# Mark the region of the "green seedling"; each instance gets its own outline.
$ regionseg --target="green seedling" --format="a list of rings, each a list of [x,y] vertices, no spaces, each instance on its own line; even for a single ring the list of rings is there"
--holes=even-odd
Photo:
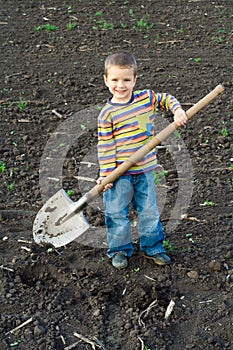
[[[164,170],[158,173],[155,173],[154,171],[153,175],[154,179],[154,183],[155,185],[159,185],[165,177],[167,175],[167,171]]]
[[[203,206],[214,206],[214,202],[213,201],[205,200],[205,203],[204,201]]]
[[[198,63],[199,62],[201,62],[201,58],[200,57],[194,58],[191,57],[187,60],[192,61],[193,60]]]
[[[58,27],[49,23],[48,23],[44,25],[43,24],[43,28],[47,31],[55,31],[59,28]]]
[[[231,164],[230,165],[230,169],[233,169],[233,163]]]
[[[195,242],[192,237],[192,236],[191,232],[190,234],[186,234],[187,239],[188,237],[189,243],[190,241],[193,245]]]
[[[110,30],[114,29],[114,27],[113,23],[105,21],[105,19],[101,16],[103,16],[103,12],[101,11],[97,11],[96,13],[96,17],[97,16],[101,18],[97,20],[95,18],[94,22],[97,24],[91,28],[94,30]]]
[[[66,27],[67,30],[71,30],[75,28],[77,25],[78,24],[74,23],[71,22],[67,24]]]
[[[160,40],[160,35],[158,34],[156,34],[156,37],[153,42],[157,44]]]
[[[16,142],[12,142],[12,145],[15,147],[17,147],[17,143]]]
[[[177,129],[175,132],[174,130],[174,135],[176,139],[180,139],[181,138],[181,134]]]
[[[129,14],[130,16],[134,16],[134,13],[132,9],[129,9]]]
[[[140,267],[136,267],[135,269],[134,267],[134,272],[139,272],[140,271]]]
[[[144,345],[144,350],[150,350],[150,348],[146,345]]]
[[[121,28],[123,29],[127,28],[127,24],[120,22]]]
[[[46,25],[38,26],[34,27],[35,31],[40,31],[41,29],[45,29],[47,31],[55,31],[59,28],[58,27],[49,23],[44,24]]]
[[[67,10],[68,13],[72,13],[72,6],[70,5],[68,5],[66,6]]]
[[[184,32],[184,28],[182,26],[178,31],[178,33],[183,34]]]
[[[7,184],[7,189],[8,191],[12,191],[14,187],[15,183],[14,181],[12,184],[11,182],[8,186]]]
[[[220,36],[218,36],[215,40],[216,43],[222,43],[223,42],[223,38]]]
[[[146,29],[148,30],[152,28],[153,26],[153,24],[149,24],[143,16],[138,22],[137,20],[137,25],[132,27],[134,28],[132,29]]]
[[[228,131],[227,127],[223,127],[220,132],[221,135],[225,137],[229,136],[228,135]]]
[[[2,174],[5,170],[6,169],[5,164],[3,161],[0,161],[0,172],[2,172]]]
[[[18,108],[21,110],[25,109],[27,106],[27,101],[24,100],[22,95],[24,94],[22,92],[20,95],[20,98],[17,104]]]
[[[67,190],[66,192],[69,197],[71,197],[73,195],[73,191],[71,190]]]
[[[41,26],[35,26],[34,29],[36,31],[40,31],[41,30]]]
[[[105,19],[102,19],[95,21],[97,25],[98,26],[93,26],[93,30],[99,30],[97,29],[108,30],[113,30],[114,28],[113,24],[110,21],[109,23],[104,20]]]
[[[167,240],[165,240],[164,239],[163,244],[164,249],[167,249],[165,250],[170,252],[174,250],[174,248],[172,244],[173,243],[171,243]]]

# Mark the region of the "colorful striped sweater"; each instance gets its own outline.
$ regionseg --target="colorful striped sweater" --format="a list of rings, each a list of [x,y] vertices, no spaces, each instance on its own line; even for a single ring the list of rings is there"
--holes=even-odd
[[[98,118],[98,157],[100,168],[100,176],[107,176],[117,167],[134,153],[154,136],[154,121],[156,112],[164,110],[170,110],[174,113],[175,109],[180,108],[180,103],[171,95],[167,93],[160,93],[149,90],[142,90],[133,92],[131,100],[123,104],[113,103],[109,99],[103,108]],[[154,149],[141,159],[138,163],[133,165],[124,175],[148,172],[156,168],[156,153]]]

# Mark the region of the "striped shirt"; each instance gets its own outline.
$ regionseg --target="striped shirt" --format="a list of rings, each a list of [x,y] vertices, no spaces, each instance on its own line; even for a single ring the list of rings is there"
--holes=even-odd
[[[155,112],[172,110],[173,114],[176,108],[180,107],[180,103],[171,95],[167,93],[160,93],[149,90],[134,91],[129,102],[123,104],[113,103],[109,99],[98,116],[98,157],[100,168],[100,176],[107,176],[117,167],[140,148],[154,136],[154,126]],[[147,172],[156,168],[156,153],[154,148],[138,162],[131,167],[124,175],[132,175]]]

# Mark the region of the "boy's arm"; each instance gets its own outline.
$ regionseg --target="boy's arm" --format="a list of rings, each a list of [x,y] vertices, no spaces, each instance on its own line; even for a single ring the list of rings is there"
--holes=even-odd
[[[166,111],[170,110],[174,115],[174,122],[179,126],[185,125],[187,123],[188,119],[185,112],[182,108],[181,105],[177,99],[173,96],[167,93],[155,93],[155,100],[157,104],[154,109],[161,110],[166,110]]]

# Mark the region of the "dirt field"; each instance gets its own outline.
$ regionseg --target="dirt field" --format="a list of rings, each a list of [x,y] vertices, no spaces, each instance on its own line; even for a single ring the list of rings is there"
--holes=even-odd
[[[100,349],[109,350],[130,350],[233,349],[232,320],[233,255],[232,236],[233,231],[232,208],[233,202],[232,105],[232,71],[233,13],[231,0],[208,0],[146,1],[73,1],[44,0],[6,1],[0,0],[1,75],[0,90],[0,118],[1,122],[0,171],[1,180],[0,227],[0,348],[24,350]],[[103,82],[103,61],[108,54],[120,49],[128,50],[135,54],[139,64],[138,89],[145,88],[169,92],[178,98],[186,110],[220,83],[225,87],[225,92],[190,120],[188,124],[158,148],[158,160],[165,171],[157,184],[159,206],[166,235],[166,245],[172,261],[171,266],[159,267],[139,253],[135,234],[135,251],[127,270],[115,271],[105,254],[106,248],[101,197],[84,210],[93,230],[67,245],[56,249],[35,244],[32,232],[33,223],[37,213],[45,201],[62,186],[75,201],[95,184],[89,181],[82,181],[78,176],[96,179],[98,171],[96,156],[96,120],[99,110],[110,95]],[[162,120],[172,121],[171,115],[157,117],[161,128]],[[171,314],[166,319],[165,314],[170,302],[174,302]],[[136,233],[136,218],[132,215],[132,225]]]

